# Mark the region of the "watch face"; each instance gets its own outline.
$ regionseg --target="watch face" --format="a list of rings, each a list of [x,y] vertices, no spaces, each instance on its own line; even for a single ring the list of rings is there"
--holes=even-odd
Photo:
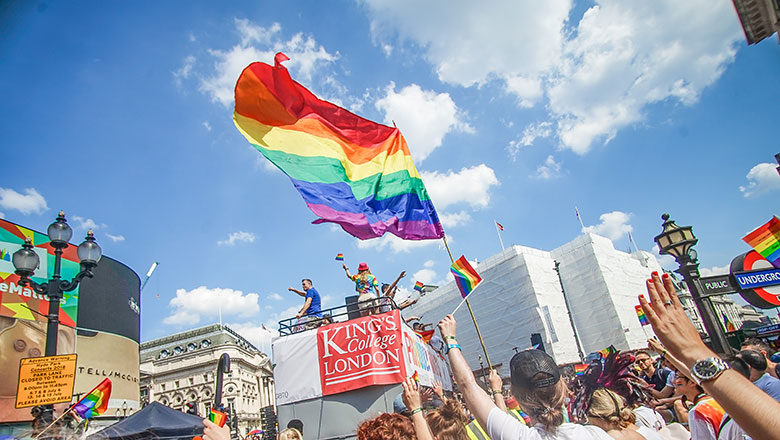
[[[703,378],[707,378],[711,377],[716,374],[719,370],[717,366],[712,362],[703,361],[698,363],[694,366],[696,374]]]

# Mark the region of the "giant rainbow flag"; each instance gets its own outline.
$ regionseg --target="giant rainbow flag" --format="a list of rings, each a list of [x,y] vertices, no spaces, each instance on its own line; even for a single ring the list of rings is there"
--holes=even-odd
[[[780,268],[780,219],[774,215],[771,220],[753,231],[742,239],[776,268]]]
[[[82,418],[87,419],[97,415],[103,414],[106,411],[110,397],[112,386],[110,379],[106,378],[83,398],[73,405],[72,410]]]
[[[277,52],[273,66],[258,62],[250,64],[241,74],[236,84],[234,122],[239,130],[255,148],[289,177],[311,211],[319,217],[314,223],[330,222],[339,224],[345,231],[360,239],[380,237],[387,231],[403,239],[417,240],[441,238],[443,234],[441,223],[413,161],[406,142],[398,129],[367,120],[329,102],[321,100],[300,84],[293,80],[282,63],[290,58]]]

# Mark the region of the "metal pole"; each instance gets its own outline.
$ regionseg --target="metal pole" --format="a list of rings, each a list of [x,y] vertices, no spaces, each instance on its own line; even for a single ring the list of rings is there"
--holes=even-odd
[[[562,290],[562,293],[567,311],[571,327],[574,335],[579,357],[581,362],[584,362],[585,357],[584,354],[573,318],[570,305],[566,294],[563,281],[561,276],[559,267],[561,263],[556,260],[554,263],[554,269],[557,273]]]
[[[712,348],[719,354],[730,355],[732,350],[715,314],[714,308],[709,298],[703,296],[701,287],[699,281],[700,275],[698,269],[698,263],[696,263],[687,255],[683,255],[678,258],[679,268],[675,272],[679,273],[683,278],[686,283],[703,322],[706,331],[710,337]]]
[[[57,354],[57,344],[59,317],[60,302],[62,298],[61,281],[60,271],[62,254],[63,252],[61,248],[55,248],[55,254],[54,269],[52,277],[48,282],[47,294],[49,303],[49,309],[48,316],[45,356],[53,356]]]

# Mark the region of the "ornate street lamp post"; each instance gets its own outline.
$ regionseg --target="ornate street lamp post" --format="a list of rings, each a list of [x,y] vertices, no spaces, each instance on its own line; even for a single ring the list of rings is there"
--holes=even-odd
[[[40,265],[40,258],[33,248],[30,238],[26,239],[22,247],[13,254],[12,259],[16,274],[20,276],[19,284],[25,286],[29,284],[34,291],[48,297],[49,305],[46,339],[45,356],[53,356],[57,354],[57,342],[59,319],[60,302],[63,297],[63,293],[74,290],[85,277],[93,277],[92,269],[96,267],[102,255],[102,251],[100,247],[95,241],[92,229],[88,232],[84,242],[79,245],[77,251],[81,267],[81,271],[70,281],[61,280],[61,262],[63,250],[69,246],[68,242],[72,236],[72,230],[66,221],[64,212],[60,211],[56,221],[48,227],[47,234],[55,255],[52,277],[45,283],[39,284],[29,279]],[[45,405],[40,419],[47,424],[52,421],[53,405]]]
[[[703,322],[705,329],[709,336],[713,349],[720,354],[731,354],[731,349],[721,327],[711,302],[708,297],[704,296],[700,284],[700,275],[698,269],[699,265],[696,252],[692,247],[697,244],[698,240],[693,233],[691,226],[677,226],[668,214],[663,214],[662,219],[664,220],[662,233],[654,238],[659,248],[659,254],[673,256],[680,267],[675,271],[681,275],[686,283]]]

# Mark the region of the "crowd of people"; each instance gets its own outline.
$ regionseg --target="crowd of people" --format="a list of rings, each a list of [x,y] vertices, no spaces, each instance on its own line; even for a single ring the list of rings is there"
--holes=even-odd
[[[505,396],[502,379],[494,370],[490,372],[488,393],[479,385],[464,357],[457,339],[457,322],[450,314],[437,324],[459,393],[446,395],[437,383],[428,391],[410,377],[403,382],[403,392],[392,413],[384,413],[364,421],[357,429],[358,440],[415,439],[419,440],[492,439],[496,440],[535,439],[553,440],[622,439],[652,440],[671,439],[713,440],[720,439],[780,439],[780,383],[777,363],[771,359],[771,349],[761,339],[748,339],[736,355],[722,359],[706,346],[683,309],[670,277],[653,272],[647,282],[647,297],[639,296],[640,304],[658,338],[648,341],[649,349],[631,353],[614,352],[599,360],[592,361],[584,374],[567,377],[551,357],[541,350],[527,350],[516,353],[509,363],[511,396]],[[204,440],[229,440],[229,431],[204,420]],[[370,277],[351,276],[345,267],[348,276],[362,289],[376,287]],[[287,439],[303,438],[300,431],[288,427],[279,437]],[[655,360],[651,352],[660,353]]]

